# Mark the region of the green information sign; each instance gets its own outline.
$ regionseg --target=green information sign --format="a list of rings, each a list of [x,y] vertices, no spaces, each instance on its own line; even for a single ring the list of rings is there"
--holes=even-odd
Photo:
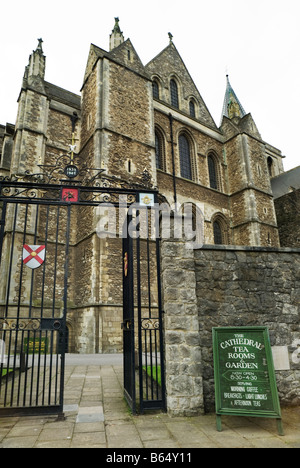
[[[281,412],[276,382],[273,360],[268,331],[267,327],[243,327],[225,328],[213,328],[213,340],[215,383],[217,426],[218,431],[222,431],[221,415],[229,415],[255,417],[268,417],[277,419],[278,430],[279,434],[283,435]]]
[[[48,339],[44,337],[40,338],[34,337],[36,338],[24,338],[24,353],[32,354],[35,353],[39,353],[43,354],[48,353]]]

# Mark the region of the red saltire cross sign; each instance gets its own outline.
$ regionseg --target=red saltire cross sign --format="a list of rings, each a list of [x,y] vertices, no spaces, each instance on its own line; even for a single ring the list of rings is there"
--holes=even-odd
[[[45,245],[41,246],[37,245],[24,245],[23,248],[23,264],[32,269],[36,269],[38,268],[44,263],[45,259]]]

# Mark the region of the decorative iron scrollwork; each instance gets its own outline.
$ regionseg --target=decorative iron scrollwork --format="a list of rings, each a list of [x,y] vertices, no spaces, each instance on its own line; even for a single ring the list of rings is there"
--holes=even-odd
[[[30,186],[26,183],[22,183],[20,179],[16,182],[13,181],[14,177],[11,183],[8,182],[6,177],[4,181],[0,176],[0,196],[3,198],[24,198],[32,200],[43,200],[60,201],[60,188],[51,185],[45,186],[47,185],[36,185]]]
[[[40,330],[41,323],[41,319],[27,318],[0,318],[0,330],[3,331],[33,331]]]
[[[158,330],[159,328],[159,319],[157,318],[144,318],[146,319],[142,319],[142,329],[147,330]]]
[[[37,191],[33,189],[30,189],[22,187],[18,187],[12,186],[14,187],[3,187],[1,195],[5,197],[13,197],[13,198],[24,195],[26,198],[30,198],[32,199],[37,198]]]
[[[33,318],[0,318],[0,331],[35,331],[52,330],[56,331],[61,330],[63,326],[62,319],[48,318],[39,318],[41,319]]]
[[[89,186],[93,186],[95,181],[101,178],[101,176],[105,170],[97,168],[91,168],[87,163],[82,161],[79,155],[65,154],[58,156],[54,164],[39,164],[38,166],[41,171],[34,173],[27,171],[21,174],[14,174],[10,176],[0,176],[0,182],[16,182],[40,184],[57,184],[66,183],[65,177],[67,176],[68,178],[68,182],[74,182],[79,185]],[[67,167],[69,171],[65,172]],[[70,170],[74,167],[74,171]],[[70,177],[68,177],[69,172]]]

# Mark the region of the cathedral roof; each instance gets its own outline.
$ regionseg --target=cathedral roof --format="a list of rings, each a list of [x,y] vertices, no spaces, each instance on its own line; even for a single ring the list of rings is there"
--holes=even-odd
[[[81,107],[81,97],[78,95],[53,84],[45,81],[44,84],[45,86],[45,90],[49,98],[58,101],[75,108],[80,109]]]
[[[227,85],[225,95],[221,119],[221,122],[224,116],[225,116],[231,119],[234,117],[243,117],[247,114],[246,113],[238,98],[231,85],[229,80],[229,76],[228,75],[226,76],[227,80]]]

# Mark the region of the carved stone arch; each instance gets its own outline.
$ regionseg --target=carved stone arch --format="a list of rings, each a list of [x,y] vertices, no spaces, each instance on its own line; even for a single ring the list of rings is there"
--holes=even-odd
[[[223,213],[219,212],[217,212],[212,216],[211,221],[212,228],[213,234],[214,244],[219,245],[229,245],[230,243],[229,224],[229,222],[227,218]]]
[[[193,149],[196,153],[196,147],[197,147],[195,139],[193,135],[193,134],[188,127],[182,126],[178,128],[176,133],[174,134],[178,141],[178,139],[181,134],[185,134],[189,140],[192,146],[193,146]]]
[[[180,76],[176,73],[172,72],[173,73],[169,74],[169,75],[168,79],[170,84],[171,79],[174,79],[177,83],[178,87],[179,85],[180,90],[182,90],[182,82]]]

